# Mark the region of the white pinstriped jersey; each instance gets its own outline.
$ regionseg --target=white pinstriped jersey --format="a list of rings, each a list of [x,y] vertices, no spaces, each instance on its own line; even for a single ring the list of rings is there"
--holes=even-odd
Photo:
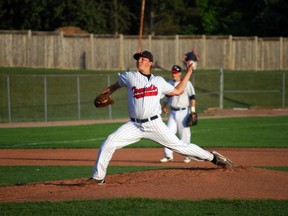
[[[193,95],[196,95],[194,88],[191,82],[189,80],[184,90],[183,94],[182,94],[178,96],[169,97],[165,97],[164,100],[166,102],[171,106],[175,108],[185,108],[190,106],[190,101],[189,97]],[[175,87],[180,83],[180,81],[176,82],[172,81],[174,80],[169,80],[168,82]]]
[[[128,90],[128,103],[129,117],[134,118],[143,119],[162,114],[161,113],[161,107],[160,100],[164,95],[169,93],[174,90],[174,86],[165,81],[163,77],[151,75],[149,81],[148,78],[137,71],[128,71],[130,72],[118,73],[118,81],[120,86],[126,86]]]
[[[152,140],[180,154],[212,161],[213,157],[213,154],[194,144],[187,143],[181,140],[174,134],[171,131],[165,124],[160,115],[160,118],[155,118],[145,122],[133,121],[132,119],[120,127],[106,138],[102,144],[98,152],[98,156],[95,163],[93,171],[93,178],[97,180],[104,180],[107,170],[108,165],[111,160],[113,155],[116,150],[137,142],[143,138]],[[149,79],[139,72],[131,71],[118,74],[118,84],[121,86],[126,86],[128,94],[128,107],[130,118],[145,119],[161,114],[161,107],[160,100],[164,95],[173,91],[175,87],[168,83],[162,77],[151,75]]]

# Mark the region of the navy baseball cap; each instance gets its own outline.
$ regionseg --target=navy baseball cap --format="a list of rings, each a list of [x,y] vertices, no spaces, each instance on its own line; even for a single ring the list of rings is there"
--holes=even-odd
[[[137,60],[140,58],[138,57],[143,57],[148,58],[152,63],[153,61],[153,54],[152,56],[151,52],[144,50],[146,51],[138,52],[140,53],[135,53],[133,56],[134,59]]]
[[[182,72],[182,68],[181,67],[177,65],[173,65],[171,71],[173,73],[181,73]]]

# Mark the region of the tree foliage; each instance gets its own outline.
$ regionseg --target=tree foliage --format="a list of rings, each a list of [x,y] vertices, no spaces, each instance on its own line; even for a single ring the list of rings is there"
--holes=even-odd
[[[288,1],[284,0],[258,0],[256,1],[246,0],[158,0],[146,0],[145,8],[144,25],[143,34],[169,35],[180,34],[184,34],[189,35],[194,34],[199,35],[203,34],[210,35],[269,36],[288,36],[288,17],[287,13],[288,7]],[[0,29],[5,30],[25,30],[30,29],[34,31],[52,31],[60,27],[67,26],[76,26],[91,33],[100,34],[117,34],[138,35],[141,15],[141,4],[142,0],[114,0],[110,1],[100,0],[64,0],[60,1],[52,0],[2,0],[0,3]]]

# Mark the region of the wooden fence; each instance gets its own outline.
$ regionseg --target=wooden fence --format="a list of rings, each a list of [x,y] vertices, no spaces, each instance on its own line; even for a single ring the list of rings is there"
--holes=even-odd
[[[135,69],[135,62],[131,56],[137,51],[138,41],[138,36],[112,35],[96,35],[92,34],[82,35],[66,35],[61,32],[36,32],[30,31],[0,31],[0,67],[19,67],[73,69],[102,70],[116,70]],[[182,35],[168,36],[155,36],[150,35],[142,37],[142,49],[151,51],[158,65],[164,68],[169,68],[174,64],[182,65],[181,59],[183,55],[194,47],[198,49],[201,59],[198,65],[202,69],[217,69],[222,68],[228,70],[288,70],[288,38],[281,37],[275,38],[244,37],[222,36],[186,36]]]

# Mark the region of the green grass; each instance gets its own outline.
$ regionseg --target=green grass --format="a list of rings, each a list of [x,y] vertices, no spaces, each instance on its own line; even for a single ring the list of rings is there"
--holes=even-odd
[[[283,171],[287,172],[288,171],[288,167],[273,167],[261,166],[257,166],[257,168],[260,168],[272,170]]]
[[[253,147],[260,148],[267,147],[271,148],[275,147],[280,148],[288,148],[288,141],[288,116],[277,116],[275,117],[256,117],[234,118],[214,119],[200,120],[198,126],[194,128],[192,126],[192,142],[198,143],[203,146],[208,147],[236,147],[245,148]]]
[[[42,182],[46,181],[59,180],[81,178],[87,178],[91,177],[94,161],[91,161],[91,166],[0,166],[0,171],[1,175],[0,182],[0,186],[9,185],[24,185],[30,183]],[[145,170],[168,169],[170,167],[157,167],[135,166],[109,166],[107,173],[107,175],[124,173],[125,172],[132,172]],[[5,175],[1,174],[5,173]]]
[[[8,108],[7,75],[9,75],[11,118],[11,122],[40,121],[45,121],[44,84],[44,76],[46,77],[47,91],[47,121],[77,120],[79,112],[78,107],[78,99],[80,99],[80,111],[82,120],[89,119],[110,119],[110,113],[109,109],[95,109],[93,102],[95,96],[101,92],[110,84],[116,81],[118,71],[98,71],[76,70],[43,69],[29,68],[0,68],[0,122],[9,122]],[[288,77],[287,72],[277,71],[254,72],[250,71],[224,71],[224,108],[250,108],[254,107],[283,108],[282,81],[283,73],[286,73],[285,80],[285,88],[287,92],[288,86]],[[197,97],[197,110],[199,114],[210,107],[219,107],[219,71],[202,71],[200,70],[195,72],[191,80],[194,84]],[[127,117],[127,90],[124,88],[112,94],[116,102],[111,108],[112,118],[122,118]],[[170,74],[166,72],[155,70],[153,74],[162,76],[166,79],[170,79]],[[77,81],[79,76],[79,92],[80,98],[78,98]],[[285,95],[285,101],[288,101],[288,94]],[[235,90],[240,92],[230,92]]]
[[[233,216],[237,215],[254,216],[269,216],[273,215],[282,216],[287,215],[288,211],[288,201],[272,200],[228,200],[218,199],[198,201],[178,200],[165,200],[141,198],[127,198],[125,199],[108,199],[89,201],[77,201],[55,202],[14,203],[0,203],[1,214],[6,216],[13,215],[24,215],[59,216],[63,215],[78,216],[84,215],[123,216],[161,216],[165,215],[182,216],[186,215],[201,216],[205,215],[218,216]]]
[[[103,141],[110,133],[118,128],[122,124],[118,123],[113,124],[106,124],[92,125],[74,126],[48,127],[26,128],[2,128],[0,137],[0,146],[3,148],[98,148]]]
[[[270,148],[288,148],[288,116],[276,116],[274,117],[253,117],[233,118],[211,119],[200,119],[198,126],[191,127],[192,137],[191,142],[206,148],[213,148],[217,147],[224,148],[230,147],[235,148],[261,148],[265,147]],[[5,149],[16,149],[21,148],[25,149],[42,148],[99,148],[101,144],[107,136],[124,123],[112,123],[108,124],[85,125],[77,126],[40,127],[36,128],[0,128],[0,148]],[[127,147],[134,147],[141,148],[162,147],[152,141],[143,139],[139,142]]]

